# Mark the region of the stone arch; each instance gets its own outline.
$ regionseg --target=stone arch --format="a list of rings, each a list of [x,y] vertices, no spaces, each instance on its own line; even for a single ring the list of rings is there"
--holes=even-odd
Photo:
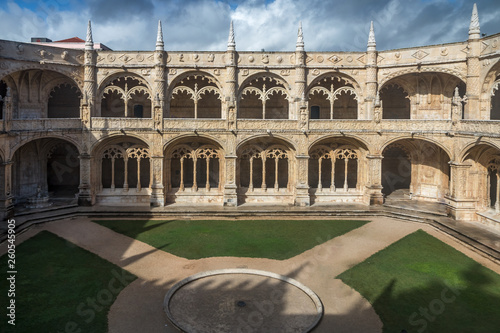
[[[342,141],[346,145],[350,145],[358,148],[356,149],[361,149],[367,153],[373,150],[372,145],[365,140],[365,139],[355,135],[347,135],[343,136],[335,135],[325,135],[327,136],[322,136],[316,139],[310,143],[308,147],[309,152],[314,146],[319,144],[324,141]]]
[[[173,118],[213,118],[217,119],[222,117],[222,102],[224,99],[223,90],[218,80],[209,73],[201,71],[189,71],[174,78],[168,89],[167,100],[169,101],[166,116]]]
[[[32,64],[25,64],[19,65],[15,64],[11,64],[11,67],[5,70],[0,70],[0,78],[3,80],[6,76],[11,76],[17,72],[27,71],[32,70],[49,71],[57,73],[62,75],[68,78],[83,92],[83,81],[81,78],[83,78],[83,72],[80,78],[80,71],[74,71],[74,67],[70,69],[63,66],[54,65],[56,66],[44,65],[42,68],[39,63],[34,63]]]
[[[257,135],[250,136],[244,139],[237,144],[236,151],[237,151],[243,146],[249,142],[252,141],[257,140],[262,142],[266,142],[268,138],[269,139],[276,139],[284,145],[286,146],[293,151],[297,151],[297,149],[293,142],[288,138],[282,135],[277,134],[273,134],[272,138],[268,135],[260,134],[255,134]]]
[[[427,142],[433,144],[437,146],[441,149],[447,154],[448,158],[453,159],[454,155],[452,151],[441,142],[437,141],[437,140],[426,137],[424,137],[416,135],[402,135],[404,136],[400,136],[392,138],[382,143],[377,151],[381,153],[387,146],[397,141],[402,140],[418,140]]]
[[[150,147],[147,142],[140,138],[129,135],[111,135],[101,139],[93,145],[91,156],[91,164],[94,171],[91,182],[93,187],[97,193],[97,202],[105,204],[112,203],[120,205],[124,204],[131,205],[149,204],[152,172],[151,153]]]
[[[382,102],[383,116],[384,119],[451,119],[452,100],[454,95],[455,88],[459,87],[460,93],[465,94],[465,81],[454,73],[439,69],[433,72],[432,68],[426,68],[426,70],[420,71],[401,71],[396,74],[389,75],[380,85],[380,97]]]
[[[383,188],[382,192],[391,200],[408,199],[417,199],[421,200],[442,202],[449,191],[450,173],[450,168],[449,163],[451,159],[449,153],[439,145],[432,141],[421,138],[403,138],[399,137],[388,141],[382,147],[381,152],[383,157],[382,162],[382,184]]]
[[[292,100],[291,91],[291,87],[288,82],[278,75],[273,73],[257,73],[244,80],[238,92],[238,117],[249,119],[289,119],[289,112],[290,108],[289,104]]]
[[[153,92],[151,85],[147,79],[143,76],[137,73],[129,71],[117,71],[102,78],[100,82],[98,82],[97,92],[97,96],[101,99],[103,90],[112,82],[119,78],[123,78],[128,77],[138,80],[142,84],[147,87],[150,92]]]
[[[476,201],[476,211],[482,211],[489,210],[496,214],[500,214],[500,148],[488,142],[476,142],[466,146],[461,155],[460,164],[462,167],[456,172],[460,173],[457,177],[453,193],[457,197]]]
[[[358,119],[358,105],[361,100],[361,89],[359,85],[355,80],[348,76],[330,72],[322,75],[314,80],[308,87],[306,91],[310,109],[310,119]]]
[[[468,154],[469,154],[471,150],[479,145],[489,146],[490,147],[494,149],[500,150],[500,145],[492,141],[484,140],[484,139],[480,141],[475,140],[470,142],[463,147],[458,154],[456,160],[461,163],[463,163],[464,162],[467,155]]]
[[[83,152],[82,146],[81,145],[82,143],[75,139],[74,138],[56,134],[51,134],[49,135],[45,135],[42,137],[36,136],[38,137],[31,137],[25,140],[19,142],[14,145],[10,150],[10,154],[9,159],[12,159],[17,150],[24,145],[30,142],[35,141],[41,139],[59,139],[65,141],[67,141],[73,145],[77,148],[79,155]]]
[[[106,77],[98,87],[97,100],[97,111],[100,112],[97,116],[112,117],[152,118],[153,97],[153,93],[151,88],[149,82],[140,75],[135,73],[125,72],[118,72]]]
[[[173,138],[166,142],[163,146],[163,150],[164,152],[168,151],[169,148],[181,142],[195,138],[210,142],[214,145],[225,151],[225,146],[223,142],[218,138],[211,135],[204,133],[194,135],[192,134],[182,134]]]
[[[23,204],[27,199],[38,195],[46,197],[70,200],[74,201],[79,190],[80,174],[79,147],[66,138],[58,137],[43,137],[25,141],[17,146],[12,155],[11,160],[13,161],[12,174],[12,190],[16,204]]]
[[[258,202],[262,200],[269,202],[292,202],[294,173],[296,163],[295,158],[295,152],[289,143],[276,137],[266,137],[260,136],[245,141],[238,145],[237,154],[238,158],[237,163],[236,181],[238,190],[238,200],[240,203],[249,202]]]
[[[152,146],[151,142],[145,138],[133,133],[125,135],[121,133],[112,133],[102,137],[97,141],[92,144],[90,148],[90,155],[95,156],[101,153],[103,148],[106,144],[113,144],[116,140],[116,142],[120,142],[129,137],[133,140],[135,140],[149,148]]]
[[[459,72],[451,69],[440,67],[421,67],[417,68],[409,68],[391,73],[387,75],[379,82],[379,86],[382,87],[389,81],[395,78],[403,76],[409,74],[416,74],[433,72],[446,74],[457,77],[459,79],[465,84],[466,80],[466,76]]]
[[[225,153],[221,145],[217,142],[204,137],[196,136],[183,136],[170,141],[165,147],[164,152],[164,178],[165,198],[167,203],[179,203],[193,204],[193,202],[208,203],[222,203],[223,197],[223,186]]]
[[[498,82],[500,79],[500,59],[499,59],[488,67],[490,68],[485,72],[484,77],[482,77],[481,96],[481,109],[486,111],[487,114],[482,114],[482,119],[499,120],[496,119],[492,119],[492,113],[494,116],[494,118],[500,113],[500,101],[496,100],[500,98],[500,93],[498,93]],[[495,106],[493,105],[495,102],[499,102]]]
[[[2,79],[11,89],[12,105],[12,119],[19,119],[47,118],[48,114],[48,102],[50,98],[50,92],[57,84],[66,83],[72,86],[76,87],[77,91],[81,91],[81,84],[75,80],[75,76],[70,76],[63,72],[58,71],[52,68],[48,69],[34,68],[11,72],[9,75],[3,77]]]
[[[309,156],[308,167],[309,172],[308,176],[309,192],[312,204],[320,202],[361,202],[365,185],[367,185],[367,178],[363,171],[367,169],[366,158],[368,152],[368,148],[366,144],[356,139],[336,136],[327,136],[314,141],[309,147],[308,152]]]

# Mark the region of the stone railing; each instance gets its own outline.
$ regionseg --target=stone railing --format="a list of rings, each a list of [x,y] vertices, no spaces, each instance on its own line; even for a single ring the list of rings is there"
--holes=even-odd
[[[457,130],[463,132],[479,134],[485,134],[489,135],[492,134],[500,137],[500,120],[463,120],[457,125]]]
[[[11,121],[11,130],[14,131],[39,130],[46,130],[53,129],[51,130],[70,129],[78,129],[82,127],[81,119],[77,118],[44,118],[40,119],[16,119]]]
[[[133,130],[134,129],[153,129],[153,120],[150,118],[122,118],[100,117],[92,117],[92,129],[108,129],[112,130],[127,129]]]
[[[224,119],[204,119],[182,118],[167,118],[163,120],[163,125],[165,130],[183,130],[187,131],[202,130],[223,130],[227,129],[227,121]]]
[[[289,120],[277,119],[273,120],[271,119],[267,120],[259,119],[238,119],[237,126],[238,130],[293,130],[297,130],[298,126],[297,120]]]

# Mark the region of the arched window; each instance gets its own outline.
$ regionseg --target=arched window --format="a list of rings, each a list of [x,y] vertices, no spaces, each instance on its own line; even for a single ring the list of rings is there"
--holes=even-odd
[[[215,147],[208,145],[202,146],[198,148],[193,148],[188,145],[181,145],[173,150],[170,163],[171,177],[171,186],[174,188],[179,188],[179,191],[184,192],[186,188],[191,188],[191,191],[196,192],[199,188],[199,184],[204,187],[206,191],[219,187],[220,151]]]
[[[71,85],[66,83],[57,86],[52,89],[48,102],[48,118],[80,118],[80,110],[79,112],[81,94],[77,87]]]
[[[313,107],[311,107],[310,119],[357,119],[357,106],[358,98],[357,93],[353,86],[353,84],[346,79],[335,76],[328,76],[330,77],[325,77],[315,82],[313,87],[309,89],[309,104],[318,108],[316,112],[316,108],[313,115]]]
[[[131,76],[127,76],[117,78],[107,85],[102,92],[101,107],[101,117],[122,117],[151,118],[152,112],[151,94],[145,82],[139,78]],[[141,107],[143,111],[139,111]]]
[[[206,118],[219,119],[222,117],[221,108],[222,93],[213,79],[207,76],[199,75],[191,75],[178,82],[171,93],[170,108],[169,117],[174,118]]]
[[[139,191],[150,186],[150,157],[149,150],[146,148],[135,146],[129,148],[119,145],[115,145],[106,149],[102,155],[102,187],[111,189],[122,188],[127,191],[130,188],[135,188]]]
[[[380,92],[380,97],[382,102],[383,112],[382,119],[410,119],[410,102],[409,97],[402,87],[396,84],[392,84],[384,87]]]
[[[264,76],[255,79],[247,83],[241,91],[239,97],[239,118],[248,119],[288,119],[289,115],[289,103],[290,97],[285,87],[285,82],[277,78]]]

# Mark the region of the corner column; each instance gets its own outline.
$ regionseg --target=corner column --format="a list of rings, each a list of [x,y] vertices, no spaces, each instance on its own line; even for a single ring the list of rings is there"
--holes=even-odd
[[[447,213],[457,220],[475,220],[476,218],[475,209],[477,201],[476,199],[468,197],[467,192],[468,177],[471,166],[454,162],[450,162],[450,187],[449,194],[445,196],[447,207]]]
[[[12,168],[13,162],[11,161],[6,161],[0,165],[3,170],[0,172],[2,183],[3,181],[4,185],[0,187],[0,221],[8,218],[13,216],[14,212],[13,198],[11,190]]]
[[[89,154],[85,153],[79,155],[80,165],[80,181],[78,199],[78,205],[83,206],[89,206],[93,205],[94,201],[92,196],[91,185],[91,177],[90,173],[91,167],[91,158]]]
[[[378,205],[383,204],[384,201],[382,191],[383,186],[381,182],[382,180],[382,163],[383,155],[367,155],[367,161],[369,173],[369,184],[367,187],[367,193],[370,205]]]

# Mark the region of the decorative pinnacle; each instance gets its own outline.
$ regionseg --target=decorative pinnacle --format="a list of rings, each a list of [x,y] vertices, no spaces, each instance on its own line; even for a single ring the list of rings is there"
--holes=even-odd
[[[233,25],[233,21],[231,19],[229,35],[228,39],[227,50],[234,51],[235,51],[235,45],[236,47],[235,41],[235,37]]]
[[[367,49],[370,51],[375,51],[376,49],[376,43],[374,30],[373,21],[371,21],[371,22],[368,41],[367,45]]]
[[[304,51],[304,43],[303,34],[302,23],[300,20],[299,25],[298,34],[297,38],[296,47],[296,51]]]
[[[164,46],[162,29],[161,20],[159,20],[158,23],[158,27],[156,45],[156,51],[164,51]]]
[[[91,25],[91,21],[89,19],[88,23],[86,40],[85,45],[85,50],[93,50],[94,43],[93,42]]]
[[[480,38],[480,27],[478,13],[477,7],[476,3],[474,3],[473,8],[470,25],[469,28],[469,38],[471,39],[475,39]]]

